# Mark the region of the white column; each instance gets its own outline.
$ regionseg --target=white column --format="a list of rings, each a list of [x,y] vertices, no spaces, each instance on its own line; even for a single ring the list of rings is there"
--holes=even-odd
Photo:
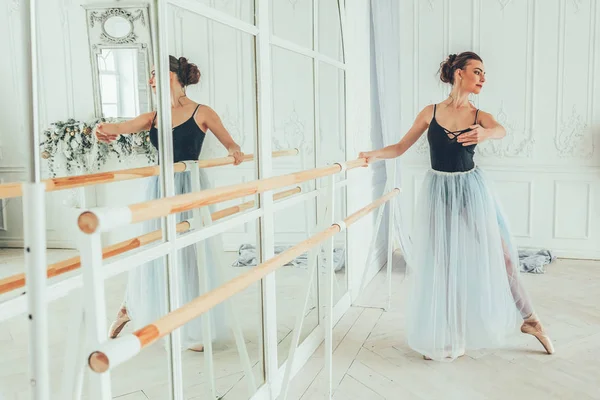
[[[257,137],[258,141],[257,152],[258,168],[258,178],[263,179],[272,176],[272,131],[273,127],[272,118],[272,75],[271,46],[270,42],[271,30],[270,0],[256,0],[255,5],[259,32],[256,38],[258,80],[257,84],[259,129]],[[271,387],[278,377],[277,338],[276,297],[276,289],[275,274],[270,274],[262,280],[263,308],[263,338],[264,342],[266,383]],[[274,224],[272,191],[268,191],[259,195],[259,202],[264,211],[263,216],[260,220],[260,263],[274,256]]]
[[[167,0],[153,0],[154,9],[152,13],[155,51],[154,56],[154,62],[157,81],[157,98],[159,129],[159,152],[161,193],[164,198],[175,195],[174,179],[172,128],[169,73],[168,32]],[[171,399],[183,400],[183,387],[181,349],[180,328],[168,335],[169,353],[170,387]],[[177,263],[177,251],[173,249],[165,257],[165,264],[167,280],[166,297],[169,312],[179,307],[179,284]],[[161,219],[165,241],[174,241],[176,237],[176,218],[173,214]]]
[[[104,284],[104,272],[102,268],[102,249],[100,231],[90,235],[80,233],[80,248],[84,293],[84,322],[86,333],[86,353],[90,354],[98,348],[99,344],[108,339],[106,323],[106,308]],[[90,372],[89,379],[88,393],[92,400],[112,400],[110,372],[101,374]]]
[[[332,382],[333,378],[332,365],[333,357],[333,292],[335,275],[333,258],[334,252],[335,235],[328,239],[325,245],[325,254],[326,262],[325,267],[326,275],[324,292],[326,309],[325,312],[325,318],[323,326],[325,339],[324,348],[325,346],[325,361],[324,370],[326,377],[327,387],[325,395],[326,399],[331,399],[333,394]],[[334,223],[335,213],[335,174],[326,178],[328,186],[326,192],[326,205],[325,220],[329,226]]]
[[[45,186],[40,182],[39,151],[38,82],[38,64],[37,17],[36,2],[32,0],[25,0],[20,10],[21,24],[23,42],[32,44],[25,47],[20,63],[25,69],[25,77],[21,91],[23,93],[26,107],[25,135],[28,149],[26,153],[28,169],[28,183],[23,184],[24,244],[24,253],[26,268],[26,287],[29,315],[29,368],[30,398],[42,400],[49,399],[50,389],[48,355],[48,332],[46,282],[46,239],[45,216]]]

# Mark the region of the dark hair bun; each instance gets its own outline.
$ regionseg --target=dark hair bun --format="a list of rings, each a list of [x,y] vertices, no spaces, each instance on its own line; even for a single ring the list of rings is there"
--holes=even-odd
[[[180,57],[178,61],[179,61],[179,68],[180,72],[179,74],[180,83],[184,86],[192,85],[198,83],[200,79],[200,72],[198,68],[195,64],[191,63],[184,57]]]
[[[454,76],[456,70],[465,69],[470,60],[483,61],[476,53],[467,51],[459,54],[450,54],[447,59],[440,64],[440,78],[442,82],[447,83],[454,84]]]
[[[453,84],[455,67],[453,68],[457,55],[452,53],[445,61],[441,63],[440,68],[440,79],[445,83],[449,83]]]

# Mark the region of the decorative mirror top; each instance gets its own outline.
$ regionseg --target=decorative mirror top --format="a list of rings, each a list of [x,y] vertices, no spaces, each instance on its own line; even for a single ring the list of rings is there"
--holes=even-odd
[[[139,38],[134,27],[134,22],[139,20],[142,27],[148,29],[147,27],[144,9],[139,9],[132,11],[122,8],[109,8],[104,11],[91,11],[89,14],[89,20],[90,28],[94,28],[96,23],[99,23],[102,28],[100,36],[100,40],[105,43],[112,44],[118,44],[137,43]]]

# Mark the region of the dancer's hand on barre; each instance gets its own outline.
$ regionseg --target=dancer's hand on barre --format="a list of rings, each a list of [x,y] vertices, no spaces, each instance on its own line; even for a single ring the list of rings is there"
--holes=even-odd
[[[241,150],[240,146],[236,144],[231,146],[230,146],[228,150],[228,155],[234,158],[234,165],[238,165],[242,163],[244,158],[244,154]]]
[[[120,134],[115,134],[107,133],[104,129],[104,123],[99,123],[96,128],[96,135],[98,139],[100,142],[109,143],[117,139],[119,135]]]
[[[377,158],[373,151],[370,151],[366,152],[360,152],[358,158],[365,158],[366,160],[366,165],[364,165],[365,167],[374,162],[377,161]]]

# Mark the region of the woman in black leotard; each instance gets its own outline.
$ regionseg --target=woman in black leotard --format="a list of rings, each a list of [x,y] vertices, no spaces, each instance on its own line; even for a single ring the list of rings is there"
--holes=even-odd
[[[186,96],[186,87],[199,82],[200,72],[196,66],[183,57],[178,59],[170,55],[170,83],[172,107],[171,114],[173,126],[172,134],[174,162],[193,160],[198,160],[207,131],[212,132],[228,151],[229,155],[233,157],[235,165],[241,164],[243,153],[222,124],[217,114],[208,106],[197,104]],[[163,316],[167,312],[166,295],[166,277],[162,258],[130,270],[125,301],[110,329],[109,336],[115,338],[130,320],[139,328]],[[99,124],[95,131],[99,140],[107,142],[117,139],[118,135],[149,130],[151,143],[158,149],[158,134],[156,112],[151,112],[139,116],[129,121],[116,124]],[[200,279],[196,262],[196,246],[188,246],[178,252],[179,282],[182,305],[201,295]],[[223,251],[219,237],[213,237],[200,243],[206,256],[210,288],[218,286],[213,268],[222,267],[216,264],[217,258],[215,252]],[[195,351],[203,351],[201,319],[199,318],[185,325],[182,329],[182,346]],[[207,314],[212,320],[214,341],[223,340],[228,334],[223,306],[218,306]],[[191,191],[190,171],[175,174],[175,185],[176,195]],[[147,196],[150,199],[160,198],[160,186],[157,176],[151,178]],[[160,220],[152,220],[144,223],[144,230],[148,232],[160,229]],[[209,183],[206,174],[200,168],[201,188],[208,189]],[[156,89],[156,78],[153,70],[149,82],[154,92]],[[185,212],[177,215],[178,221],[191,218],[191,213]]]
[[[420,112],[408,133],[396,144],[378,150],[360,153],[368,162],[398,157],[408,150],[426,130],[430,149],[431,169],[427,172],[421,191],[421,200],[417,206],[414,222],[413,248],[407,261],[409,268],[409,288],[406,327],[409,346],[428,359],[450,361],[463,355],[466,350],[501,346],[520,324],[522,333],[534,335],[550,355],[554,350],[551,340],[544,331],[520,279],[518,254],[505,217],[484,174],[473,160],[476,145],[486,140],[503,138],[507,132],[490,114],[475,108],[467,98],[472,93],[479,94],[486,80],[483,62],[477,54],[470,52],[450,55],[441,65],[441,80],[452,85],[450,96],[440,104],[427,106]]]

